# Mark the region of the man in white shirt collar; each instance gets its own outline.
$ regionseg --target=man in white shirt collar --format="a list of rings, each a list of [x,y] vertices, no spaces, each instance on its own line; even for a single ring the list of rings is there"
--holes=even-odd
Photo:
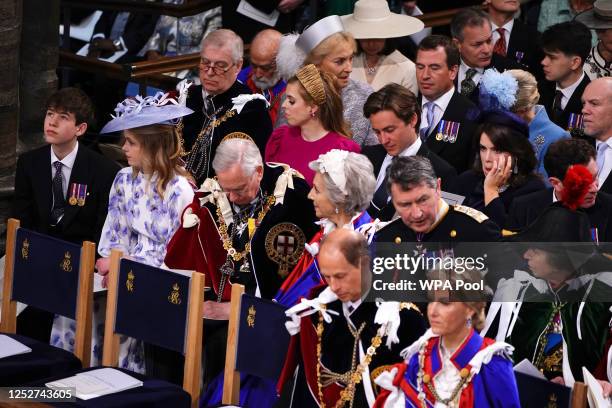
[[[338,228],[327,235],[321,243],[320,250],[317,258],[320,272],[329,287],[343,304],[343,312],[347,318],[361,305],[363,296],[362,288],[368,288],[369,282],[362,286],[362,267],[369,262],[369,254],[366,240],[361,234],[344,228]]]
[[[606,77],[597,79],[589,84],[582,95],[583,109],[582,108],[585,134],[596,139],[598,174],[598,178],[600,190],[608,193],[612,192],[612,184],[610,176],[612,169],[612,77]]]
[[[499,51],[500,55],[506,56],[510,41],[510,37],[514,24],[514,18],[521,5],[518,0],[487,0],[489,18],[492,26],[492,41],[494,45],[494,53]],[[500,41],[501,36],[500,31],[503,32],[504,38]],[[500,46],[496,46],[499,42]]]
[[[576,125],[568,123],[570,114],[580,114],[580,97],[588,80],[583,73],[583,65],[590,51],[590,43],[591,33],[585,25],[575,21],[553,25],[542,34],[542,44],[545,56],[541,63],[546,80],[555,84],[553,89],[552,84],[541,83],[541,102],[546,108],[552,121],[564,129]]]

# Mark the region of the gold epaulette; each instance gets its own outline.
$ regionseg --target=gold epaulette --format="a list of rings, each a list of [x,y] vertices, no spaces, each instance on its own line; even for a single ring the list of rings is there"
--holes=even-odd
[[[421,311],[416,304],[415,304],[411,302],[401,302],[400,305],[400,310],[406,309],[410,309],[416,311],[419,315],[423,315]]]
[[[512,236],[517,234],[517,232],[505,229],[502,229],[502,235],[503,237],[507,237]]]
[[[479,223],[486,221],[489,217],[480,211],[477,210],[467,206],[459,205],[454,205],[453,207],[455,211],[466,214],[467,215],[475,220]]]

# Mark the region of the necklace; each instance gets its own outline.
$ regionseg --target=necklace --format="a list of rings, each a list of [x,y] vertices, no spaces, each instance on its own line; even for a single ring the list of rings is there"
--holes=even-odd
[[[423,408],[426,408],[426,395],[423,388],[423,383],[431,393],[436,401],[440,402],[449,407],[458,407],[458,401],[455,401],[463,389],[465,389],[473,377],[474,374],[470,372],[470,370],[465,367],[460,370],[460,375],[461,379],[448,398],[444,399],[440,397],[437,391],[430,375],[424,372],[425,358],[425,350],[428,342],[425,342],[419,349],[418,355],[419,369],[417,376],[417,386],[418,398],[421,402]],[[439,342],[443,341],[440,337]]]
[[[364,66],[366,70],[366,74],[370,76],[374,76],[376,74],[380,61],[380,57],[377,61],[374,65],[375,66],[369,66],[368,63],[367,58],[364,53],[363,59],[364,61]]]
[[[216,207],[216,213],[219,224],[219,234],[222,240],[223,247],[227,252],[227,257],[226,261],[220,268],[221,275],[217,297],[217,301],[221,302],[226,282],[234,273],[234,262],[244,260],[244,263],[240,269],[242,273],[249,270],[247,259],[247,255],[251,249],[250,240],[255,231],[249,232],[249,241],[247,242],[243,251],[236,250],[233,246],[233,240],[236,230],[236,220],[232,224],[232,232],[228,235],[228,227],[225,223],[219,206]],[[259,213],[255,222],[255,228],[257,228],[275,201],[275,196],[272,195],[263,199],[264,203]]]
[[[382,342],[382,338],[385,334],[387,325],[383,324],[378,330],[370,345],[367,349],[366,354],[363,359],[356,368],[341,376],[347,382],[347,386],[340,392],[340,397],[334,406],[336,408],[344,407],[345,403],[351,401],[351,407],[357,384],[361,383],[363,371],[370,363],[374,354]],[[323,316],[320,311],[316,331],[318,340],[316,349],[317,353],[317,364],[316,368],[318,393],[321,408],[326,407],[323,395],[323,385],[321,379],[321,374],[322,336],[324,328],[323,323]],[[355,346],[353,350],[353,361],[352,365],[354,368],[356,361],[356,350],[361,332],[365,326],[365,321],[357,331],[349,327],[355,339]],[[326,309],[326,305],[321,305],[322,310]]]

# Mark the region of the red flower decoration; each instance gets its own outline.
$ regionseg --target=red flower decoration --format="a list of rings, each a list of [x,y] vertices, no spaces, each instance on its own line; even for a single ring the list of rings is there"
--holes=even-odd
[[[589,188],[593,182],[593,177],[590,171],[583,165],[573,165],[569,167],[563,180],[563,189],[561,192],[561,200],[565,206],[572,210],[575,210],[580,207],[583,202],[585,197],[588,192]]]

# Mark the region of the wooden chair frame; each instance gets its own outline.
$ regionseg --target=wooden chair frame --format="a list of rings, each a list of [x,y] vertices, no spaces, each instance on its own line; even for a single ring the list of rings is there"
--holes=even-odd
[[[74,354],[82,363],[85,368],[90,366],[92,333],[93,278],[95,259],[95,246],[94,242],[84,241],[81,249],[79,277],[77,300],[77,308],[75,312],[76,329]],[[20,228],[20,221],[11,217],[7,224],[7,234],[2,309],[0,324],[0,332],[16,334],[16,321],[17,315],[16,310],[17,302],[12,300],[12,294],[16,240],[17,229]]]
[[[236,370],[236,366],[238,346],[238,336],[239,324],[242,296],[245,291],[244,285],[234,284],[232,286],[231,295],[230,314],[228,326],[228,338],[226,352],[226,358],[224,372],[224,378],[222,400],[222,404],[239,405],[240,389],[240,373]]]
[[[192,406],[197,408],[200,394],[201,360],[202,346],[204,299],[205,276],[201,273],[193,272],[191,278],[189,294],[189,303],[188,307],[183,389],[191,395]],[[123,254],[118,250],[111,250],[110,261],[104,343],[102,365],[116,367],[118,363],[120,335],[115,333],[115,326],[117,307],[117,297],[120,262]]]

